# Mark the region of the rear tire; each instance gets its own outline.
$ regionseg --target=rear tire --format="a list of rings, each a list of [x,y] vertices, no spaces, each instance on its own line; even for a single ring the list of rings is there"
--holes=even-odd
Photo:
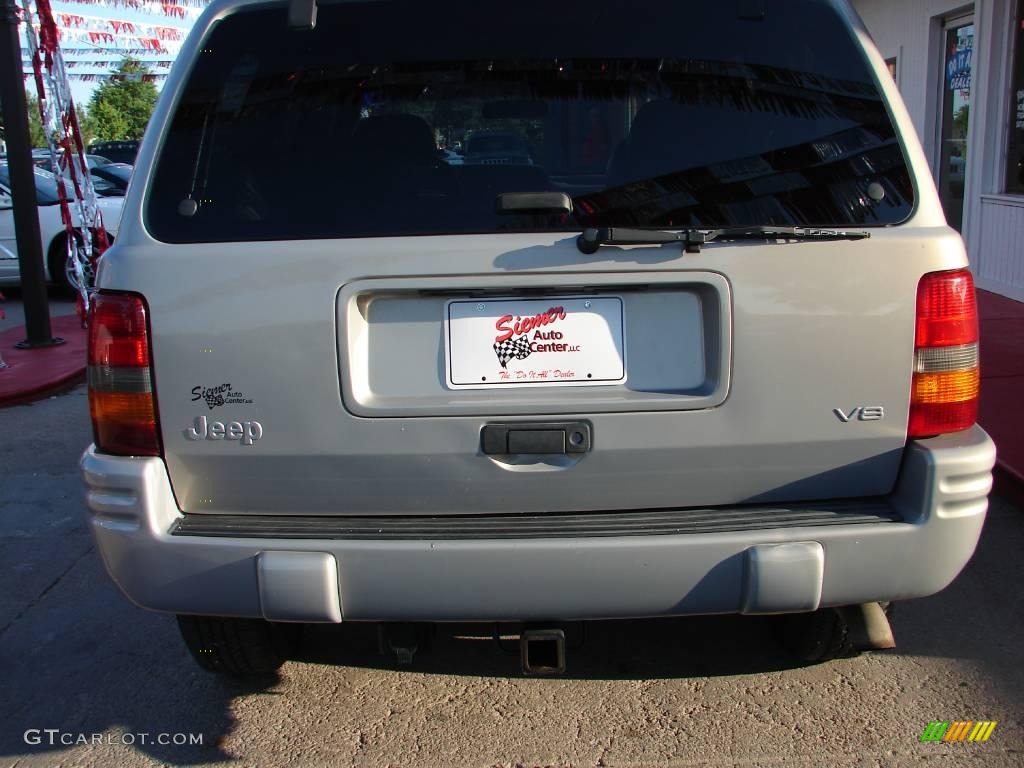
[[[858,647],[843,608],[821,608],[811,613],[795,613],[785,616],[781,631],[780,641],[783,647],[804,664],[820,664],[838,658],[851,658],[859,655],[863,646]],[[893,613],[896,606],[890,602],[880,602],[888,620],[892,621]],[[862,636],[860,642],[865,642]]]
[[[860,654],[850,639],[849,626],[838,609],[826,608],[811,613],[795,614],[785,617],[781,640],[785,649],[801,662],[810,663],[820,663],[840,658],[850,658]]]
[[[209,672],[237,678],[260,678],[269,676],[282,666],[293,650],[299,626],[274,624],[260,619],[249,619],[178,615],[178,624],[186,646],[199,666]]]
[[[54,239],[49,248],[47,264],[51,281],[60,293],[66,295],[76,295],[78,291],[77,287],[72,283],[68,273],[67,234],[62,234]]]
[[[60,293],[73,296],[78,295],[79,291],[70,274],[67,250],[67,233],[62,233],[52,241],[47,256],[47,264],[51,281]],[[94,282],[94,276],[86,275],[87,284],[91,287]],[[113,238],[108,235],[108,243],[113,244]],[[80,241],[80,237],[76,235],[76,240]],[[83,265],[83,270],[88,268]]]

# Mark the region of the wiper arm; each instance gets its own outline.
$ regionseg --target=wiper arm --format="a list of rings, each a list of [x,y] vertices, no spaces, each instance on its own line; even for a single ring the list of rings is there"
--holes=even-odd
[[[691,247],[698,247],[706,241],[704,232],[697,230],[670,231],[629,228],[588,228],[577,240],[578,249],[585,254],[595,254],[602,245],[660,245],[678,242],[685,244],[687,252],[691,252]]]
[[[630,228],[605,228],[587,229],[577,240],[578,249],[585,254],[594,254],[602,245],[658,245],[678,242],[683,244],[687,253],[699,253],[702,246],[715,240],[784,240],[814,240],[821,241],[870,239],[870,232],[797,227],[753,226],[712,229],[707,230],[689,229],[677,231],[650,230]]]

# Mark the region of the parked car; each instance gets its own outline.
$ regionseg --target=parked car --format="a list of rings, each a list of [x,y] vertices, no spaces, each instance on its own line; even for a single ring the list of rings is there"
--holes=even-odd
[[[97,194],[104,196],[116,196],[123,197],[127,189],[133,170],[133,166],[125,163],[111,163],[93,168],[90,171]]]
[[[451,150],[445,149],[437,149],[437,156],[440,161],[448,165],[462,165],[465,159],[459,154]]]
[[[124,140],[120,141],[107,141],[95,142],[89,145],[88,149],[89,153],[101,155],[108,158],[113,162],[130,164],[134,164],[139,147],[140,142],[136,140]]]
[[[88,154],[85,157],[85,166],[88,170],[97,194],[101,196],[123,196],[132,172],[133,166],[125,163],[116,163],[103,156]],[[33,150],[33,159],[36,166],[48,171],[51,169],[50,155],[48,150]],[[69,169],[65,169],[64,174],[67,179],[71,178]],[[82,166],[76,158],[75,163],[81,173]]]
[[[33,164],[40,168],[49,171],[51,170],[51,154],[49,150],[45,149],[32,149]],[[85,163],[87,168],[91,169],[112,163],[112,161],[104,156],[93,154],[85,154]],[[80,167],[79,163],[76,159],[76,167]]]
[[[66,231],[62,220],[55,178],[50,172],[36,167],[34,174],[36,185],[36,196],[47,279],[68,292],[74,291],[74,277],[66,262]],[[15,230],[9,170],[7,163],[0,163],[0,285],[20,285],[20,267],[18,259],[18,247]],[[111,237],[116,235],[124,198],[101,198],[98,202],[106,230]],[[77,227],[80,220],[74,204],[71,208],[74,223]],[[73,192],[68,188],[69,197],[74,200]]]
[[[264,0],[224,0],[204,11],[159,99],[127,196],[117,245],[104,257],[90,323],[89,376],[94,439],[81,460],[91,530],[112,580],[138,606],[177,615],[185,642],[202,668],[234,675],[265,675],[285,662],[300,623],[380,622],[382,646],[408,662],[418,645],[415,629],[435,621],[490,622],[519,633],[525,673],[556,672],[566,667],[565,621],[709,614],[782,615],[784,644],[803,660],[818,661],[894,643],[887,617],[892,602],[935,594],[957,577],[975,550],[985,517],[996,449],[978,424],[978,314],[964,243],[947,224],[923,150],[881,57],[846,0],[656,3],[638,14],[611,2],[522,0],[495,25],[495,3],[455,0],[444,11],[415,0],[320,4],[316,19]],[[463,165],[438,163],[438,135],[469,137]],[[310,164],[310,137],[331,137]],[[545,163],[528,166],[524,135]]]

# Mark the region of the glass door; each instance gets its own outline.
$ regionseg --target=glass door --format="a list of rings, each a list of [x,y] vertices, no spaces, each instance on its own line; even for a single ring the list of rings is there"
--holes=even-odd
[[[943,60],[941,125],[939,179],[939,189],[947,220],[958,231],[962,231],[965,183],[967,168],[967,141],[971,102],[972,66],[975,32],[973,17],[961,17],[947,22],[944,29],[945,53]]]

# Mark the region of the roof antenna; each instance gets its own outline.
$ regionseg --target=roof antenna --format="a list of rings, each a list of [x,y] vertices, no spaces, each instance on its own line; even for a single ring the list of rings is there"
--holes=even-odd
[[[317,0],[290,0],[288,10],[288,22],[290,30],[311,30],[315,28],[317,17]]]
[[[765,0],[739,0],[738,7],[738,18],[742,20],[761,21],[765,20],[767,13]]]

